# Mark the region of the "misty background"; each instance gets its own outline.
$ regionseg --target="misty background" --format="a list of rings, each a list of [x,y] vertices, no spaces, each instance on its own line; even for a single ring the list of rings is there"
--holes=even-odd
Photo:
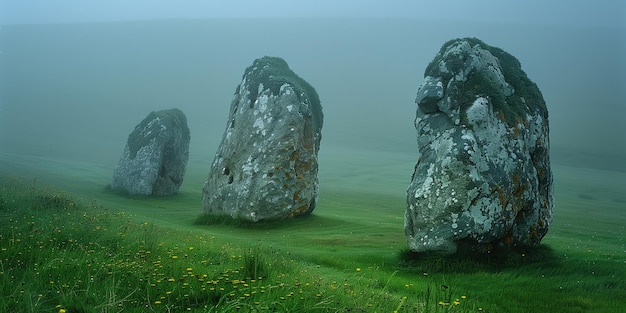
[[[530,79],[538,84],[548,105],[553,162],[569,165],[626,171],[626,142],[623,129],[626,119],[626,54],[625,27],[615,20],[622,13],[606,9],[593,21],[572,14],[567,22],[562,15],[537,14],[541,21],[499,18],[461,18],[433,16],[422,18],[384,11],[379,15],[319,14],[291,17],[288,12],[265,18],[244,15],[202,16],[173,14],[127,17],[67,15],[67,11],[46,17],[44,8],[29,11],[18,5],[12,8],[4,2],[0,20],[0,153],[19,154],[90,162],[113,168],[121,155],[129,132],[152,111],[177,107],[186,114],[191,132],[190,163],[208,169],[225,130],[231,100],[245,69],[257,58],[267,55],[284,58],[293,71],[311,84],[319,93],[325,115],[320,154],[320,168],[324,167],[324,160],[338,154],[359,159],[368,151],[402,153],[401,161],[414,164],[417,154],[414,99],[427,65],[446,41],[460,37],[476,37],[517,57]],[[398,161],[392,158],[372,160],[383,164]],[[413,168],[408,166],[404,179],[408,182]],[[478,17],[491,13],[477,10]]]

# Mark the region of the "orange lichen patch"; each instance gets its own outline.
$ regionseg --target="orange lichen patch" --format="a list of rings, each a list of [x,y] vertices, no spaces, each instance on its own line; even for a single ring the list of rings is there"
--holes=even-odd
[[[300,152],[297,150],[295,151],[291,154],[289,159],[294,162],[299,159],[300,155]]]
[[[524,119],[520,119],[518,120],[518,124],[520,123],[527,127],[531,124],[530,123],[527,119],[522,118]]]
[[[496,192],[498,193],[498,197],[501,205],[504,209],[505,208],[508,202],[508,200],[504,191],[500,185],[496,186]]]
[[[517,138],[520,131],[519,125],[516,125],[510,129],[512,129],[512,134],[514,138]]]
[[[515,189],[514,191],[514,195],[517,197],[521,197],[528,187],[528,186],[524,184],[520,184],[520,179],[521,181],[519,174],[514,174],[513,177],[513,184]]]
[[[312,159],[310,159],[305,162],[301,162],[299,165],[299,168],[303,171],[309,171],[311,169],[312,165]]]
[[[514,185],[515,185],[519,184],[520,178],[519,174],[517,173],[513,175],[512,178]]]
[[[497,118],[506,123],[506,118],[503,112],[500,111],[499,113],[498,111]]]
[[[295,191],[293,195],[293,200],[296,201],[300,199],[300,195],[299,197],[300,191]]]
[[[531,228],[529,235],[529,238],[532,240],[530,241],[535,241],[540,239],[538,234],[536,225],[533,225]]]
[[[518,138],[520,134],[521,132],[522,134],[522,128],[519,126],[523,125],[519,123],[513,127],[513,136],[514,138]]]
[[[302,205],[290,213],[290,217],[296,217],[301,215],[308,211],[308,205]]]

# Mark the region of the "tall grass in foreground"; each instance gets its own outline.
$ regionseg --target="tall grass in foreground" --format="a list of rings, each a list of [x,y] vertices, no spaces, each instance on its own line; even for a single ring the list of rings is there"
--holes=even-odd
[[[86,199],[79,199],[34,182],[0,179],[0,307],[5,312],[176,312],[186,311],[209,312],[245,311],[260,312],[342,312],[346,311],[399,312],[464,312],[474,308],[465,304],[465,296],[454,297],[450,291],[406,285],[404,292],[394,291],[385,284],[376,279],[367,277],[361,268],[355,268],[341,277],[322,274],[316,265],[287,258],[270,248],[236,246],[210,235],[178,231],[147,222],[141,222],[125,212],[108,209]]]
[[[387,216],[364,204],[351,208],[343,205],[340,218],[335,219],[319,217],[288,224],[250,225],[199,216],[196,225],[189,225],[180,230],[162,221],[147,220],[134,205],[154,204],[154,199],[134,200],[127,212],[114,208],[115,204],[104,207],[91,200],[79,198],[33,181],[21,181],[0,177],[0,312],[370,312],[621,312],[624,307],[626,260],[623,254],[624,226],[619,223],[604,224],[601,242],[590,235],[587,215],[562,217],[571,227],[554,228],[550,244],[533,249],[495,251],[491,254],[469,253],[443,258],[437,255],[419,254],[389,248],[385,238],[402,234],[401,229],[390,228],[378,231],[384,236],[370,238],[366,246],[354,249],[350,246],[371,233],[375,221]],[[305,232],[310,236],[328,236],[340,231],[345,240],[315,241],[293,235]],[[315,228],[321,223],[336,223],[350,229],[332,228],[332,233]],[[266,232],[269,239],[287,235],[289,240],[272,242],[257,240]],[[376,218],[366,220],[359,218],[368,209]],[[337,205],[325,204],[332,210],[344,202],[337,198]],[[173,209],[177,202],[167,202]]]

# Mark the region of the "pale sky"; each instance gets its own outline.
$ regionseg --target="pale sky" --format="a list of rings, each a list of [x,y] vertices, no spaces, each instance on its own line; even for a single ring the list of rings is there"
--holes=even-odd
[[[626,27],[626,0],[528,0],[518,1],[492,0],[442,0],[438,1],[404,0],[377,1],[373,0],[224,0],[92,0],[0,0],[0,25],[34,23],[63,23],[117,21],[180,18],[242,18],[327,17],[383,17],[465,21],[476,21],[572,25]]]

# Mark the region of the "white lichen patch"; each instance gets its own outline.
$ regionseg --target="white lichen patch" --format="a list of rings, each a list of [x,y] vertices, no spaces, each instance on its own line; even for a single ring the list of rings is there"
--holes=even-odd
[[[492,226],[493,222],[497,217],[499,209],[498,205],[489,198],[483,198],[478,198],[475,204],[469,207],[468,213],[470,217],[474,222],[475,226],[473,232],[477,234],[486,233],[490,231]]]
[[[257,161],[250,156],[243,164],[242,167],[242,172],[244,176],[249,177],[250,177],[255,173],[259,172],[259,166],[258,161]]]
[[[441,81],[437,81],[436,85],[437,87],[437,95],[438,97],[442,97],[443,95],[443,82]]]
[[[466,115],[469,123],[476,127],[480,127],[482,123],[487,122],[490,114],[489,100],[483,97],[478,97],[473,103],[466,111]]]
[[[253,127],[257,128],[262,129],[265,127],[264,122],[262,118],[257,118],[254,123],[253,126]]]
[[[269,98],[267,94],[263,94],[257,99],[258,103],[256,107],[257,107],[259,112],[261,113],[265,113],[267,109],[267,105]]]
[[[280,89],[280,93],[284,93],[286,95],[291,95],[293,93],[293,89],[290,84],[286,83],[282,85],[281,85]]]
[[[265,136],[267,132],[265,128],[265,124],[263,119],[259,117],[259,118],[256,119],[253,125],[254,128],[256,128],[256,134],[260,134],[263,136]]]
[[[423,197],[424,198],[428,198],[431,192],[431,187],[434,181],[433,176],[435,172],[435,164],[430,164],[429,168],[428,169],[426,177],[423,182],[420,186],[415,192],[414,197],[417,198]]]

